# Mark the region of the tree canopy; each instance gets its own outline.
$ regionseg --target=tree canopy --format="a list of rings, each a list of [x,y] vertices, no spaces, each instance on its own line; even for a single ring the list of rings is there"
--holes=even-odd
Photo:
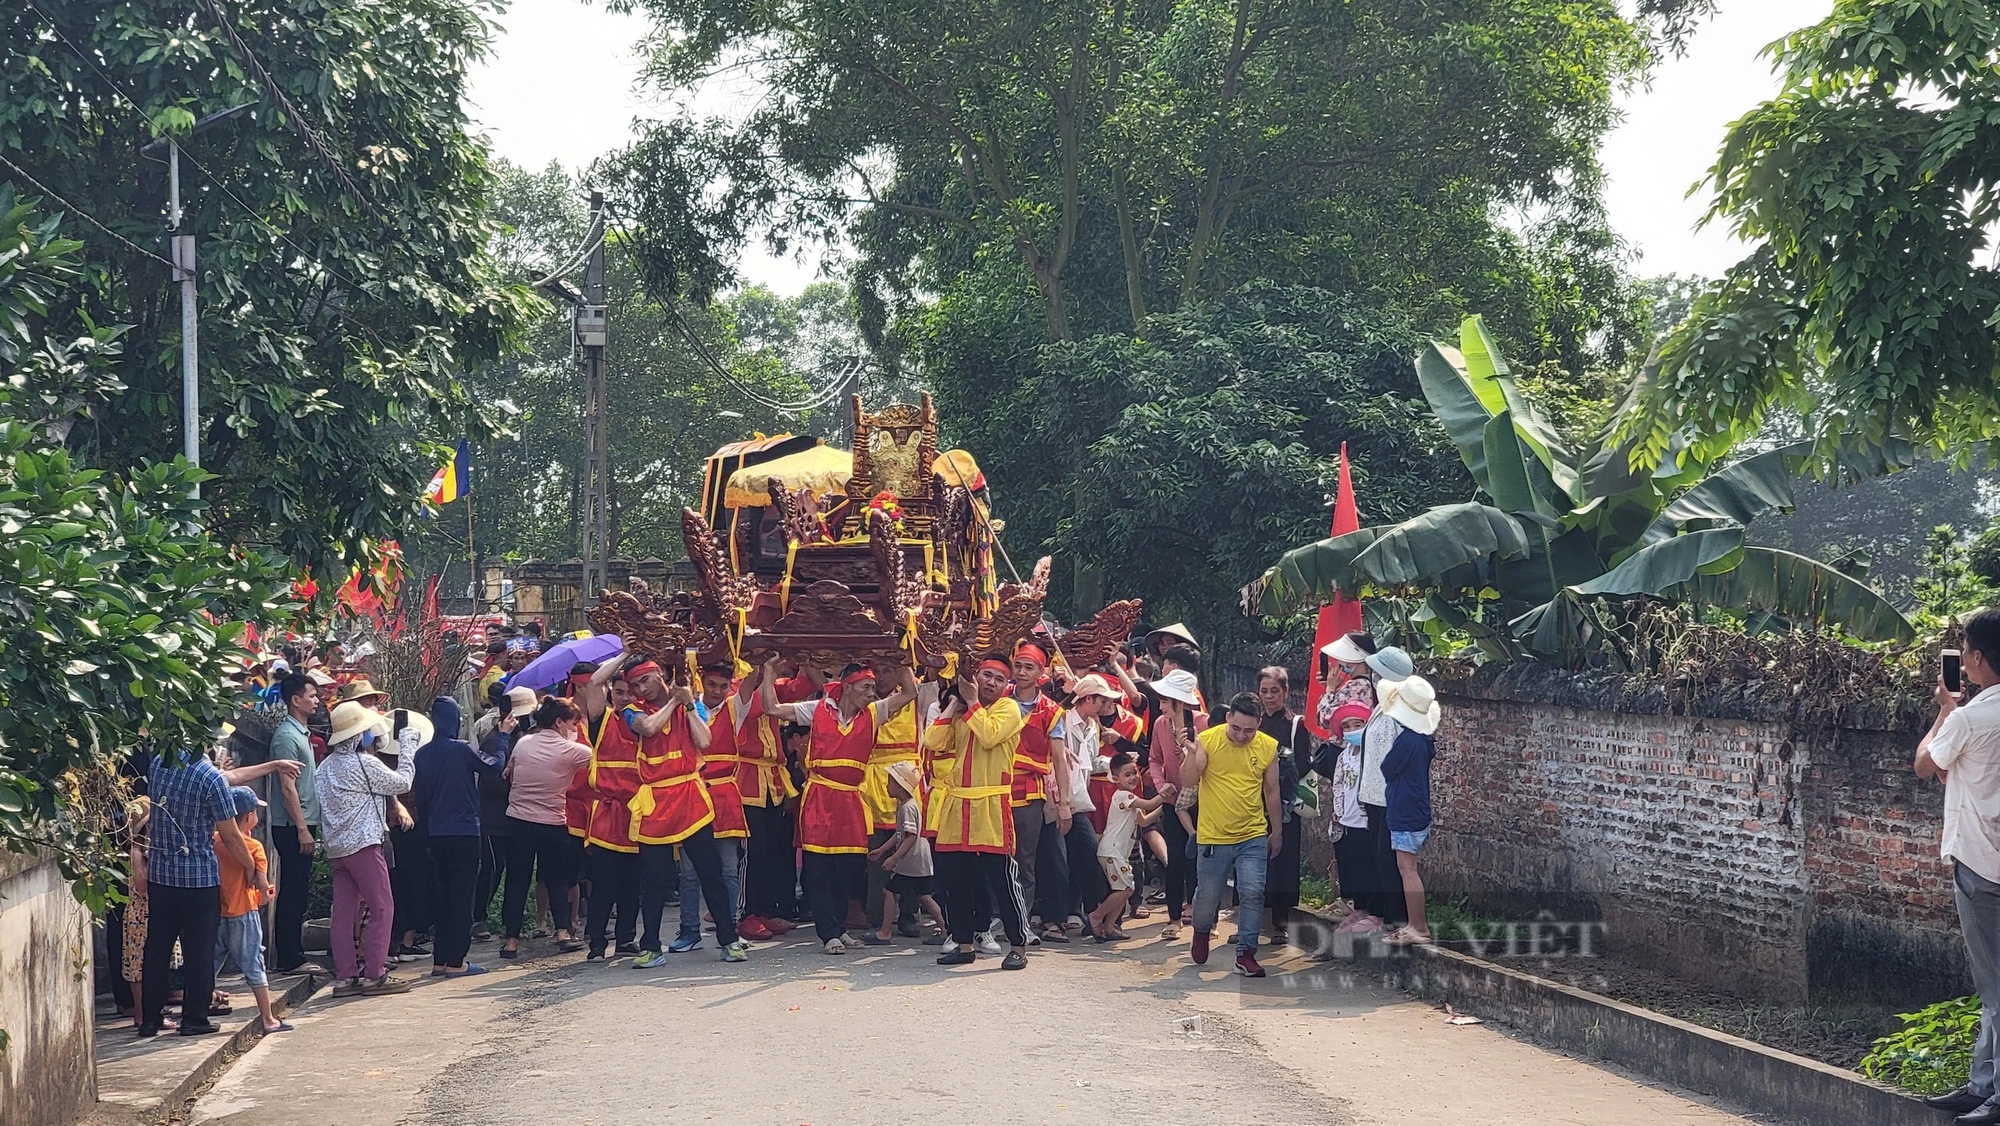
[[[1707,183],[1715,194],[1709,216],[1753,244],[1753,251],[1697,299],[1686,323],[1668,340],[1624,427],[1643,463],[1659,460],[1677,439],[1727,446],[1779,408],[1809,421],[1810,435],[1827,451],[1845,441],[1907,435],[1958,457],[2000,433],[2000,395],[1994,326],[2000,311],[2000,274],[1992,260],[1989,232],[2000,211],[1995,194],[2000,78],[1991,61],[2000,21],[1992,6],[1953,0],[1839,0],[1826,20],[1788,36],[1773,48],[1785,82],[1779,94],[1732,125]]]
[[[139,151],[155,137],[181,138],[182,232],[196,236],[199,275],[203,465],[218,476],[206,486],[206,528],[225,542],[270,545],[303,562],[351,562],[368,542],[396,536],[416,514],[437,447],[494,419],[465,393],[463,375],[498,360],[517,338],[537,299],[502,276],[489,252],[492,173],[462,109],[466,70],[488,42],[480,6],[470,0],[389,0],[383,4],[301,6],[269,0],[227,4],[133,0],[91,5],[33,0],[0,15],[0,157],[0,177],[60,197],[77,218],[85,271],[71,325],[126,323],[124,391],[96,396],[69,441],[85,460],[119,472],[172,457],[180,448],[178,292],[169,279],[164,155]],[[245,114],[191,137],[197,119],[246,104]]]

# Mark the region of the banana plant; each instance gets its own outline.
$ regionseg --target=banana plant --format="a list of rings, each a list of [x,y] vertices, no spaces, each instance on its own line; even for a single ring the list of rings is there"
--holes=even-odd
[[[1744,531],[1757,518],[1794,507],[1792,481],[1815,462],[1810,442],[1734,458],[1688,442],[1671,441],[1657,468],[1635,472],[1630,446],[1600,442],[1576,452],[1522,394],[1478,315],[1464,320],[1457,348],[1435,340],[1415,361],[1422,392],[1471,473],[1476,494],[1465,502],[1436,507],[1400,524],[1372,527],[1291,549],[1244,591],[1246,611],[1270,615],[1290,613],[1340,594],[1356,598],[1389,594],[1420,601],[1420,618],[1465,632],[1491,657],[1515,657],[1527,652],[1568,661],[1603,644],[1616,627],[1614,602],[1641,597],[1722,609],[1755,622],[1835,628],[1861,641],[1913,641],[1910,622],[1879,593],[1834,568],[1798,554],[1748,543]],[[1908,442],[1840,451],[1832,469],[1845,480],[1894,471],[1915,462]],[[1656,375],[1648,364],[1634,387]]]

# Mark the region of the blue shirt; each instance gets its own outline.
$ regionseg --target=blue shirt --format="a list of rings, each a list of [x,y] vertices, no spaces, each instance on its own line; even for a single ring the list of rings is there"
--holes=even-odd
[[[1433,737],[1402,727],[1388,754],[1382,759],[1382,770],[1386,786],[1386,821],[1391,832],[1415,832],[1430,828],[1432,819],[1430,788],[1430,769],[1435,756],[1435,741]]]
[[[440,696],[434,702],[430,714],[435,730],[434,739],[416,752],[416,772],[412,795],[412,812],[420,828],[431,837],[479,837],[482,831],[479,774],[498,774],[504,765],[509,744],[504,739],[496,746],[497,754],[488,755],[457,737],[461,722],[460,710],[453,698]]]
[[[221,771],[204,756],[176,766],[167,755],[154,760],[148,775],[148,793],[152,805],[148,833],[148,882],[171,887],[195,888],[220,887],[219,868],[213,840],[216,823],[234,816],[228,785]]]

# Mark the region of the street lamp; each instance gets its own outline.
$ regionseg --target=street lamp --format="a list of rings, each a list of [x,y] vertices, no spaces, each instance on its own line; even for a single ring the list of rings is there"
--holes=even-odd
[[[184,455],[191,465],[199,467],[199,398],[197,374],[197,334],[195,253],[193,236],[176,233],[172,239],[173,277],[181,285],[182,360]],[[162,146],[167,150],[169,170],[169,229],[178,232],[182,216],[180,196],[178,144],[172,137],[160,137],[139,148],[141,155],[155,159]],[[192,137],[244,114],[255,103],[246,103],[199,119],[188,133]],[[200,494],[197,485],[192,494]]]

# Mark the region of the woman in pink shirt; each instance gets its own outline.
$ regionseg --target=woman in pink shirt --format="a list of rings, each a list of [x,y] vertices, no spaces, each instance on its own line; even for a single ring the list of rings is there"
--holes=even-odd
[[[512,785],[506,812],[511,833],[503,911],[506,939],[501,958],[517,959],[528,891],[530,864],[538,868],[555,926],[558,949],[568,953],[583,948],[571,933],[568,889],[575,881],[572,847],[566,819],[565,794],[578,770],[588,764],[591,748],[575,739],[582,713],[570,702],[553,697],[543,700],[534,713],[534,729],[514,742],[505,771]]]

